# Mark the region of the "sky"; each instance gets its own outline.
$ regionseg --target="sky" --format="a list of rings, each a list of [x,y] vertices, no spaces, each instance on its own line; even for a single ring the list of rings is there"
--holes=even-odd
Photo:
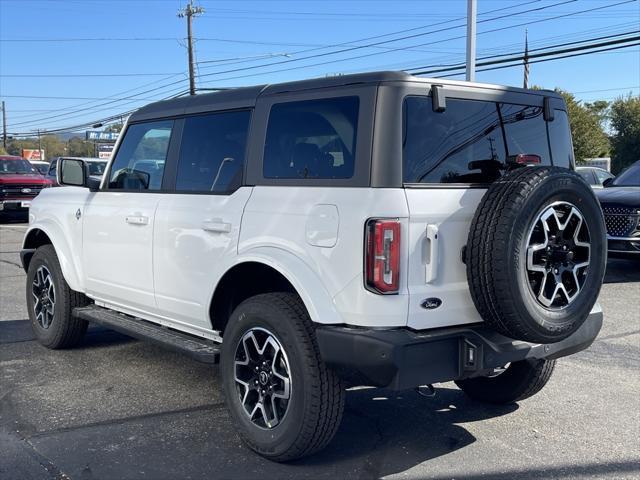
[[[186,20],[176,16],[187,0],[0,0],[0,99],[5,101],[9,133],[24,133],[75,126],[116,115],[187,90]],[[467,0],[275,0],[193,0],[205,10],[193,22],[199,88],[236,87],[366,71],[402,69],[464,63]],[[530,49],[640,30],[640,0],[478,0],[477,57],[522,52],[526,30]],[[530,65],[529,84],[571,91],[582,101],[611,100],[626,94],[640,95],[640,46]],[[524,67],[520,66],[477,73],[476,81],[521,86]],[[464,79],[464,74],[450,78]]]

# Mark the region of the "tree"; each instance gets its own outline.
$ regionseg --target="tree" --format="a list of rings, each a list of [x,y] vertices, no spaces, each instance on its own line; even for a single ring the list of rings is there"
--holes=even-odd
[[[607,104],[600,102],[596,102],[584,105],[571,94],[560,89],[556,89],[564,98],[567,104],[570,125],[576,162],[581,163],[587,158],[603,157],[609,155],[610,147],[610,142],[603,128],[602,122],[606,116]]]
[[[94,157],[95,155],[94,143],[86,141],[79,137],[72,137],[68,143],[68,155],[78,157]]]
[[[610,120],[613,133],[611,142],[613,153],[612,163],[613,163],[612,169],[614,173],[618,173],[624,168],[637,160],[640,160],[640,97],[634,97],[630,95],[625,98],[619,98],[612,103],[610,110]]]
[[[112,132],[117,133],[121,132],[122,128],[123,128],[123,124],[119,123],[115,123],[110,125],[109,125],[103,130],[106,132]]]

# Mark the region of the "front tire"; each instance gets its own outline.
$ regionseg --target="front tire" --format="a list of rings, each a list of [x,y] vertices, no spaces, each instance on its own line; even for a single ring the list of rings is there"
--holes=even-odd
[[[26,286],[26,300],[29,317],[33,331],[39,343],[50,349],[59,349],[72,347],[79,343],[87,330],[88,322],[73,316],[73,308],[87,305],[89,301],[86,296],[69,288],[63,276],[56,252],[52,245],[45,245],[38,248],[34,254],[29,264]]]
[[[338,377],[325,366],[320,356],[311,321],[299,297],[291,293],[269,293],[252,297],[240,304],[233,313],[225,331],[221,357],[221,371],[225,400],[238,434],[247,446],[261,455],[275,461],[288,461],[309,455],[322,449],[331,441],[340,423],[344,406],[344,390]]]
[[[479,377],[455,381],[456,385],[470,397],[475,400],[482,402],[496,404],[510,404],[531,397],[540,391],[547,383],[551,377],[555,366],[555,360],[525,360],[512,363],[501,373],[495,376],[485,377]]]

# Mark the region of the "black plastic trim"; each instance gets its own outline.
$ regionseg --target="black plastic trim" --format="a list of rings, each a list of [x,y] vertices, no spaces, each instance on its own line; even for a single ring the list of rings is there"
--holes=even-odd
[[[507,338],[481,324],[469,326],[418,331],[406,329],[370,329],[341,326],[317,326],[316,335],[323,361],[350,385],[366,385],[401,390],[423,385],[485,375],[508,363],[531,358],[538,359],[554,359],[573,354],[590,346],[601,329],[603,318],[602,312],[591,313],[580,329],[565,340],[551,344],[534,344]],[[470,345],[476,349],[473,364],[467,363],[465,352]]]

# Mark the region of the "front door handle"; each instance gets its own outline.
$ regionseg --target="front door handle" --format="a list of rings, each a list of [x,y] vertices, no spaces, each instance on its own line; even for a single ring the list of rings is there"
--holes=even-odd
[[[232,224],[225,222],[220,219],[212,219],[203,221],[202,225],[202,229],[210,232],[227,233],[231,232]]]
[[[125,218],[126,222],[133,225],[148,225],[149,223],[149,218],[148,216],[138,215],[130,215]]]

